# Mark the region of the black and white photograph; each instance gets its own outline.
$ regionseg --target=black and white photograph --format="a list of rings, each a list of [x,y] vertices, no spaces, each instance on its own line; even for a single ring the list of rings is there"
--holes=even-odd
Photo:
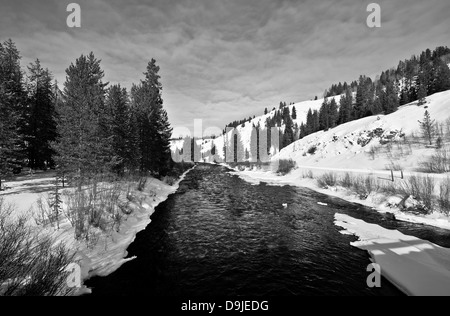
[[[145,303],[172,313],[281,313],[281,307],[296,309],[306,296],[450,296],[450,0],[339,0],[41,0],[0,0],[0,296],[145,297]]]

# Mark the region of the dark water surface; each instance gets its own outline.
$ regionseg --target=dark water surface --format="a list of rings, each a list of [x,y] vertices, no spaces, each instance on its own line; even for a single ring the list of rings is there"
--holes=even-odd
[[[86,283],[93,289],[93,295],[180,295],[184,296],[287,295],[402,295],[397,289],[384,279],[380,289],[369,289],[365,281],[369,274],[366,269],[370,261],[367,253],[349,245],[356,237],[341,235],[334,223],[334,213],[339,212],[428,240],[445,247],[450,247],[450,237],[448,231],[414,224],[385,220],[373,210],[306,189],[287,186],[251,185],[231,174],[222,166],[200,165],[181,182],[179,190],[156,208],[149,226],[137,235],[135,242],[128,248],[129,256],[138,256],[135,260],[125,264],[109,277],[96,277]],[[320,206],[316,202],[326,202],[329,206]],[[287,203],[289,207],[283,208],[282,203]]]

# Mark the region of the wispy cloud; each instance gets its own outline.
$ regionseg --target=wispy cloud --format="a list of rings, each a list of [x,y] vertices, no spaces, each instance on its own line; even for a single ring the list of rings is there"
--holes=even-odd
[[[133,0],[124,2],[119,0],[78,0],[82,10],[82,28],[69,30],[65,23],[67,15],[65,11],[68,2],[53,0],[34,1],[14,0],[3,0],[0,5],[0,40],[11,38],[16,42],[23,56],[23,65],[38,57],[52,71],[61,84],[65,79],[65,70],[79,55],[92,51],[101,59],[107,81],[114,83],[119,82],[128,87],[141,79],[147,62],[154,57],[161,67],[161,74],[164,88],[163,95],[172,125],[192,127],[194,119],[204,119],[204,126],[213,125],[221,128],[227,122],[260,113],[266,107],[273,107],[282,100],[288,102],[300,101],[322,94],[324,89],[336,81],[352,80],[363,74],[374,75],[403,59],[428,47],[432,48],[439,45],[449,45],[450,23],[450,2],[446,0],[419,1],[415,0],[378,1],[382,9],[382,28],[370,30],[365,23],[367,17],[366,6],[373,1],[253,0]]]

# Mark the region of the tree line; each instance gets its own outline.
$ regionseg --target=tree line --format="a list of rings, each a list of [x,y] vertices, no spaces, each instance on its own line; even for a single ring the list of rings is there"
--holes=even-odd
[[[450,69],[448,65],[450,61],[450,49],[446,47],[439,47],[432,51],[428,49],[417,56],[412,56],[410,60],[400,61],[397,69],[391,69],[382,72],[380,76],[374,81],[368,77],[361,75],[358,81],[334,85],[325,92],[325,99],[319,111],[309,111],[306,122],[300,126],[299,139],[321,130],[327,130],[341,124],[369,116],[381,114],[389,114],[397,111],[398,107],[411,102],[418,101],[418,105],[424,105],[426,96],[439,92],[450,90]],[[338,107],[335,98],[327,99],[336,95],[341,95]]]
[[[137,84],[133,84],[130,91],[118,84],[110,85],[103,81],[104,73],[101,67],[101,61],[92,54],[82,55],[66,69],[66,80],[61,91],[49,70],[43,67],[38,59],[27,67],[27,72],[23,71],[20,64],[21,55],[11,39],[0,44],[0,181],[26,166],[35,169],[56,168],[60,174],[65,177],[80,179],[90,178],[107,173],[122,175],[126,173],[150,173],[156,176],[162,176],[168,173],[172,166],[170,150],[171,127],[163,104],[159,68],[153,58],[148,64],[142,80]]]
[[[326,130],[351,121],[378,114],[389,114],[397,111],[398,107],[411,102],[418,101],[418,105],[424,105],[426,96],[450,89],[450,68],[446,65],[450,64],[450,49],[446,47],[438,47],[434,50],[427,49],[418,56],[414,55],[409,59],[399,62],[398,67],[384,71],[374,80],[362,74],[356,81],[333,84],[330,89],[325,90],[323,103],[320,110],[308,110],[306,121],[299,126],[292,121],[298,119],[295,107],[290,111],[285,102],[281,102],[278,110],[272,108],[273,115],[266,119],[266,126],[270,131],[270,127],[280,127],[284,124],[284,129],[280,134],[280,148],[286,147],[294,141],[321,130]],[[250,120],[236,121],[226,126],[234,128]],[[266,107],[263,114],[267,115],[269,111]],[[261,126],[253,126],[259,129]]]

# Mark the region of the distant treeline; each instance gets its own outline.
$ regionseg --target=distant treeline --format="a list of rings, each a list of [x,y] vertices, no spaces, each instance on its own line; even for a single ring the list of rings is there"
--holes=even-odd
[[[446,47],[439,47],[432,51],[428,49],[417,56],[413,56],[408,60],[400,61],[398,67],[384,71],[374,80],[362,74],[358,81],[339,83],[326,90],[324,94],[325,99],[320,110],[308,110],[306,122],[302,122],[300,126],[292,121],[297,116],[295,106],[291,114],[285,102],[281,102],[278,111],[273,107],[274,115],[266,120],[266,127],[280,127],[284,125],[284,131],[280,136],[281,147],[285,147],[294,141],[321,130],[326,130],[351,121],[378,114],[389,114],[397,111],[399,106],[416,101],[420,105],[424,103],[427,96],[432,94],[450,89],[450,70],[447,66],[450,62],[450,49]],[[231,123],[226,127],[235,127],[242,125],[251,120],[250,118]],[[338,96],[339,101],[337,102],[332,96]],[[269,113],[266,107],[264,114]]]

